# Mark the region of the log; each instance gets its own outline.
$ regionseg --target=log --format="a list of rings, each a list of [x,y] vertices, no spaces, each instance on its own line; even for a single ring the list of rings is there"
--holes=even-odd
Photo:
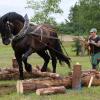
[[[66,92],[66,88],[63,86],[60,86],[56,87],[51,87],[38,89],[36,90],[36,94],[39,95],[45,95],[49,94],[50,95],[51,94],[64,93]]]
[[[80,89],[81,87],[81,65],[79,64],[78,64],[74,65],[74,66],[72,78],[72,88],[75,89]]]
[[[91,75],[87,75],[87,76],[82,77],[82,85],[88,87],[89,84],[91,79]],[[98,78],[94,75],[93,79],[90,85],[93,86],[100,86],[100,78]]]
[[[14,68],[4,68],[6,69],[2,69],[0,72],[0,80],[5,80],[18,79],[19,72],[18,69]]]
[[[12,80],[13,79],[14,80],[19,79],[19,69],[18,68],[14,68],[10,67],[12,68],[8,68],[2,69],[0,71],[0,80]],[[61,76],[59,74],[48,72],[41,72],[41,71],[36,69],[35,67],[34,69],[33,69],[31,74],[25,71],[24,72],[24,78],[27,79],[25,78],[30,78],[43,77],[47,77],[58,78]]]
[[[100,71],[98,71],[93,69],[91,70],[82,70],[81,73],[82,71],[82,76],[90,74],[100,74]],[[73,71],[72,71],[68,73],[71,77],[73,75]]]
[[[48,77],[49,78],[45,78],[31,79],[29,80],[17,81],[16,89],[17,87],[17,93],[23,93],[36,91],[37,89],[46,88],[54,86],[64,86],[69,88],[70,86],[71,88],[71,79],[69,77],[65,78],[60,78],[56,79]]]

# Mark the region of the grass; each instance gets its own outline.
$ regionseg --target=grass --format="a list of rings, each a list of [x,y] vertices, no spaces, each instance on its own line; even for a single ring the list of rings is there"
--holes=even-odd
[[[77,91],[69,89],[66,89],[66,94],[49,95],[45,96],[38,96],[33,92],[34,93],[24,94],[17,94],[15,89],[8,89],[8,91],[6,86],[3,90],[1,88],[0,91],[0,100],[100,100],[100,88],[99,86],[97,87],[93,87],[89,88],[85,87]],[[12,59],[14,56],[13,50],[12,50],[11,46],[5,46],[1,44],[0,45],[0,68],[9,67],[13,66],[12,65]],[[72,53],[71,44],[73,43],[68,42],[67,43],[63,43],[65,48],[72,60],[72,66],[77,62],[78,62],[82,65],[82,69],[91,69],[91,66],[90,61],[88,56],[82,56],[84,57],[79,56],[77,57],[73,51]],[[37,64],[41,65],[43,62],[43,60],[36,54],[32,54],[29,58],[28,62],[29,61],[34,67]],[[68,72],[70,71],[66,65],[64,66],[66,67],[61,67],[58,63],[57,65],[57,73],[59,73],[61,75],[67,76]],[[12,80],[8,80],[10,81],[0,81],[0,86],[3,85],[7,84],[8,85],[16,85],[16,81]],[[49,67],[51,68],[51,63],[50,61]],[[5,90],[6,88],[6,92]]]

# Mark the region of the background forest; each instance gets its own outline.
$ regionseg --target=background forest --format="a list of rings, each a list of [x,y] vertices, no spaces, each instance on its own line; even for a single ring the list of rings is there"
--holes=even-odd
[[[65,19],[65,21],[61,23],[57,23],[54,17],[54,16],[51,15],[56,14],[62,14],[63,12],[64,11],[60,8],[59,4],[60,4],[62,0],[45,0],[37,1],[31,0],[27,0],[27,6],[28,4],[27,8],[32,8],[35,14],[34,15],[31,19],[31,21],[37,24],[42,23],[49,23],[55,25],[56,28],[58,29],[59,33],[78,35],[87,35],[89,31],[92,27],[96,27],[98,31],[99,34],[100,30],[100,18],[99,20],[100,16],[100,0],[78,0],[75,5],[70,8],[70,10],[69,17]],[[67,4],[66,5],[67,7]]]

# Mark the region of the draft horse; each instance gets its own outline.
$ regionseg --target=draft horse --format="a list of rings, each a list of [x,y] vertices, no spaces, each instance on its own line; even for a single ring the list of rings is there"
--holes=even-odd
[[[61,47],[60,40],[59,40],[56,32],[52,26],[50,25],[43,24],[41,25],[33,25],[29,24],[29,21],[27,17],[25,17],[25,18],[18,14],[14,12],[12,12],[5,15],[0,18],[0,22],[1,22],[3,23],[3,25],[0,23],[0,26],[2,26],[2,30],[1,28],[0,30],[1,36],[3,43],[3,44],[8,45],[11,41],[10,42],[11,35],[15,36],[13,40],[12,41],[12,47],[14,51],[15,55],[16,58],[19,65],[20,78],[21,80],[24,79],[23,72],[23,63],[24,63],[26,71],[31,73],[32,71],[31,63],[30,65],[27,61],[27,60],[29,56],[33,53],[37,53],[38,55],[44,59],[44,63],[42,68],[41,71],[45,71],[47,70],[47,66],[49,62],[51,56],[53,69],[54,74],[56,72],[56,68],[57,60],[58,59],[60,63],[64,61],[70,68],[70,59],[67,55],[66,57],[63,52]],[[49,55],[48,53],[49,51]]]

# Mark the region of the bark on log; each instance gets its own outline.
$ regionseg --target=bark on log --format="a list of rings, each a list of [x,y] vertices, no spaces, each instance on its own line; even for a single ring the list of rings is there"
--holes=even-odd
[[[56,87],[51,87],[38,89],[36,90],[36,94],[39,95],[45,95],[49,94],[50,95],[51,94],[64,93],[66,92],[66,88],[63,86],[60,86]]]
[[[92,74],[100,74],[100,71],[94,70],[82,70],[81,73],[82,71],[82,76]],[[73,75],[73,71],[72,71],[68,73],[70,74],[68,75],[72,76]]]
[[[82,85],[87,86],[88,86],[91,78],[91,75],[87,75],[87,76],[82,77]],[[100,86],[100,78],[99,78],[95,76],[94,75],[93,80],[91,84],[91,86]]]
[[[13,80],[19,79],[19,69],[17,68],[4,68],[6,69],[1,69],[0,72],[0,80],[10,80],[15,79]],[[49,77],[56,78],[60,77],[60,75],[55,73],[47,72],[43,72],[36,70],[38,69],[33,69],[32,73],[30,74],[25,71],[24,72],[24,78],[27,79],[25,78],[30,78],[43,77]]]
[[[56,79],[48,77],[49,78],[44,78],[34,79],[19,81],[17,81],[17,86],[16,84],[17,90],[17,92],[20,93],[32,92],[36,90],[41,88],[45,88],[55,86],[64,86],[69,88],[70,86],[71,88],[71,79],[69,77],[65,78],[60,78]]]

